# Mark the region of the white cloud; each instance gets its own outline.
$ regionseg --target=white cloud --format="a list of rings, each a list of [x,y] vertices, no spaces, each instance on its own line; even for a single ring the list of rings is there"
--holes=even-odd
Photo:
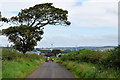
[[[0,36],[0,46],[7,46],[9,43],[6,37],[4,36]]]
[[[85,1],[81,0],[82,4],[82,6],[75,5],[77,1],[78,3],[80,0],[46,0],[1,0],[0,3],[0,9],[2,12],[3,16],[5,16],[10,17],[16,15],[10,12],[15,11],[20,11],[22,9],[27,8],[36,4],[44,3],[49,2],[53,3],[54,6],[60,8],[67,10],[68,10],[69,14],[69,19],[72,23],[72,26],[85,27],[113,27],[117,28],[118,26],[118,14],[117,16],[118,10],[118,0],[87,0]],[[54,43],[59,46],[63,46],[61,45],[68,46],[72,46],[77,44],[84,45],[113,45],[117,44],[117,36],[115,35],[105,35],[93,36],[95,35],[90,36],[84,35],[86,36],[78,36],[74,37],[68,36],[55,36],[51,38],[48,35],[47,37],[42,39],[40,43],[38,44],[39,46],[44,45],[48,46],[52,43]],[[52,42],[53,41],[54,41],[56,42]],[[56,38],[56,41],[55,40]]]
[[[51,47],[51,44],[54,44],[54,47],[59,47],[57,46],[61,47],[59,46],[63,47],[66,46],[64,47],[75,46],[111,46],[111,45],[115,46],[115,43],[117,46],[118,42],[118,35],[116,34],[111,34],[107,35],[96,35],[98,36],[92,35],[87,36],[89,35],[83,35],[69,36],[54,36],[52,37],[48,36],[44,36],[44,38],[39,42],[38,43],[37,47]],[[10,44],[7,39],[6,37],[2,36],[0,36],[0,45],[3,46],[7,46],[9,44],[10,46]]]
[[[117,22],[117,16],[118,18],[117,14],[111,14],[111,12],[106,10],[109,10],[107,9],[114,10],[117,12],[117,3],[109,2],[100,2],[94,1],[96,2],[90,2],[92,0],[87,1],[89,2],[85,2],[84,3],[82,7],[81,6],[77,7],[72,10],[73,11],[71,19],[76,25],[84,27],[85,26],[89,27],[93,27],[108,26],[117,27],[118,23]]]
[[[51,44],[54,44],[54,47],[58,47],[59,46],[63,47],[63,46],[67,47],[72,46],[109,46],[113,45],[114,47],[115,43],[117,46],[118,42],[118,35],[116,34],[111,34],[107,35],[96,35],[98,36],[92,35],[87,36],[89,35],[81,35],[67,36],[56,36],[52,37],[48,36],[50,37],[44,37],[39,43],[38,41],[38,46],[41,47],[51,47]]]
[[[27,8],[31,6],[35,6],[33,5],[47,2],[52,2],[55,7],[63,8],[64,9],[68,10],[69,14],[69,18],[72,23],[78,26],[85,27],[93,27],[108,26],[117,27],[117,16],[118,18],[117,14],[118,0],[89,0],[83,1],[85,0],[80,0],[82,2],[82,6],[75,6],[75,5],[79,0],[63,0],[65,1],[57,0],[33,0],[35,1],[31,0],[9,0],[11,1],[7,0],[2,0],[1,3],[2,7],[1,8],[2,12],[6,14],[2,14],[8,17],[8,16],[12,16],[16,15],[9,12],[12,11],[20,11],[22,9]]]

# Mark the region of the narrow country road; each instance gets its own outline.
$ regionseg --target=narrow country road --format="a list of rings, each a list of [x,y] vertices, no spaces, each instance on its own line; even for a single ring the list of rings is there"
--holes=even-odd
[[[74,78],[75,79],[74,75],[66,69],[62,67],[61,67],[59,63],[48,62],[40,64],[40,67],[39,68],[35,70],[26,77],[27,78]]]

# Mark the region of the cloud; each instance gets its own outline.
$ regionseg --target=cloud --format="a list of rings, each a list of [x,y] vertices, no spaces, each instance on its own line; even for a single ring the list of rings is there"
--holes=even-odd
[[[1,5],[0,9],[2,13],[2,15],[9,18],[9,17],[16,16],[18,12],[20,12],[21,9],[24,9],[30,7],[31,4],[26,2],[11,2],[7,1],[9,2],[5,1],[7,2],[1,2],[0,5]]]
[[[51,44],[55,44],[52,46],[56,47],[60,46],[58,47],[68,47],[72,46],[70,47],[75,46],[73,47],[78,46],[115,46],[115,43],[117,46],[118,42],[118,35],[116,34],[110,34],[108,35],[96,35],[98,36],[91,35],[88,36],[86,35],[69,36],[57,36],[49,37],[51,36],[47,37],[49,36],[44,36],[44,37],[39,43],[38,41],[38,45],[35,47],[51,47]],[[10,44],[7,39],[6,37],[2,36],[0,36],[0,45],[3,46],[7,46],[9,44],[10,46]]]
[[[118,5],[117,7],[118,1],[116,0],[67,0],[63,1],[59,0],[55,1],[57,0],[36,0],[32,1],[32,0],[31,1],[25,0],[24,1],[20,0],[12,0],[10,1],[6,0],[2,0],[1,3],[2,7],[1,8],[2,11],[4,16],[10,17],[11,16],[15,16],[15,13],[12,12],[15,12],[20,11],[22,9],[27,8],[31,6],[35,6],[33,5],[43,3],[49,2],[53,3],[54,6],[57,7],[68,10],[69,14],[69,19],[72,23],[73,24],[79,27],[97,27],[106,26],[113,27],[117,27],[117,9]],[[79,5],[81,6],[78,6]]]
[[[118,42],[117,34],[110,34],[108,35],[100,35],[94,36],[96,35],[91,35],[87,36],[89,35],[84,35],[70,36],[61,36],[47,37],[48,38],[44,37],[41,41],[42,42],[38,42],[38,46],[41,47],[51,47],[51,44],[54,44],[54,47],[58,47],[59,46],[63,47],[64,45],[64,47],[77,46],[109,46],[113,45],[114,47],[115,43],[117,46]]]
[[[117,16],[118,10],[118,0],[63,0],[65,1],[59,0],[23,0],[1,0],[0,3],[0,10],[2,11],[2,15],[6,17],[8,17],[15,16],[17,12],[18,12],[22,9],[29,8],[27,7],[33,6],[36,4],[44,3],[49,2],[53,3],[54,6],[60,8],[67,10],[69,11],[68,17],[72,24],[71,27],[72,27],[70,30],[75,33],[76,32],[79,32],[79,30],[73,28],[76,27],[108,27],[117,28],[118,26],[118,14]],[[110,35],[112,34],[106,35],[102,35],[104,34],[103,32],[101,36],[100,34],[97,36],[92,34],[88,35],[77,35],[79,33],[76,33],[77,34],[73,36],[72,36],[65,34],[65,36],[61,35],[63,33],[57,34],[55,32],[55,36],[50,37],[51,32],[48,36],[48,34],[44,34],[44,38],[42,39],[40,43],[38,41],[38,46],[42,47],[43,46],[50,46],[51,43],[53,43],[57,46],[73,46],[77,44],[80,45],[114,45],[118,44],[117,41],[117,35]],[[7,27],[9,26],[4,25]],[[52,28],[50,29],[55,29],[53,28]],[[67,30],[66,28],[65,30]],[[111,30],[110,32],[112,32]],[[7,43],[6,41],[5,43]],[[57,33],[57,30],[56,31]],[[97,32],[96,33],[97,35]]]
[[[76,5],[72,11],[72,8],[70,13],[72,13],[70,17],[69,15],[71,21],[77,26],[82,27],[99,27],[106,26],[113,27],[117,27],[118,23],[117,22],[117,17],[118,17],[116,13],[116,15],[111,12],[112,11],[114,10],[114,12],[117,12],[117,3],[109,2],[96,2],[98,1],[91,2],[91,0],[85,2],[84,3],[82,6],[83,7],[77,6]],[[108,9],[111,10],[111,11],[108,11]]]
[[[6,37],[4,36],[0,36],[0,46],[7,46],[9,43]]]

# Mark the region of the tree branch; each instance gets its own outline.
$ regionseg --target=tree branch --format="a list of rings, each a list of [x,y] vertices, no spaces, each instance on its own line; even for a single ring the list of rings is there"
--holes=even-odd
[[[30,26],[33,26],[35,23],[37,19],[36,17],[34,21]]]
[[[40,24],[42,25],[38,27],[42,27],[48,24],[49,22],[49,21],[46,23],[40,23],[40,22],[35,25],[34,27],[36,27]]]

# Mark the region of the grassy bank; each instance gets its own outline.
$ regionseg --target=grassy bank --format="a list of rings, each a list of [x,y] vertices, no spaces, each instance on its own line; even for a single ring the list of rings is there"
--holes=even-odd
[[[103,51],[86,49],[81,49],[77,51],[74,51],[70,53],[67,53],[57,60],[55,62],[63,63],[62,64],[62,66],[70,70],[75,76],[75,77],[80,78],[120,78],[120,46],[112,50],[107,50]]]
[[[62,63],[62,66],[68,69],[74,74],[76,78],[120,78],[120,70],[116,70],[113,68],[108,68],[102,65],[95,64],[83,62],[80,63],[71,61],[66,61]]]
[[[15,51],[16,50],[4,49],[2,51],[2,78],[23,78],[25,77],[31,72],[35,69],[40,66],[40,63],[45,61],[43,57],[36,54],[28,54],[24,55]]]

